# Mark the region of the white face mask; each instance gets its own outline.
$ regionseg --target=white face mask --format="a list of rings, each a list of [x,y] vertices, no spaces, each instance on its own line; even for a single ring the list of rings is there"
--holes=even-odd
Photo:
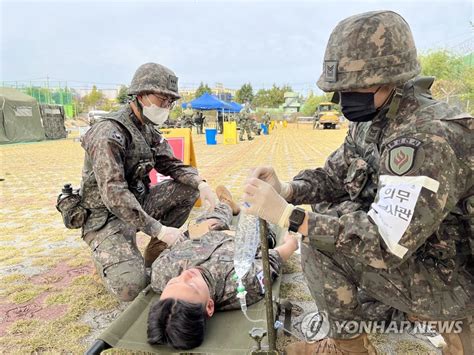
[[[171,109],[163,108],[159,107],[151,102],[148,98],[148,95],[147,98],[148,102],[149,100],[150,106],[145,106],[142,102],[143,110],[143,115],[148,119],[154,124],[160,126],[167,120],[170,110]]]

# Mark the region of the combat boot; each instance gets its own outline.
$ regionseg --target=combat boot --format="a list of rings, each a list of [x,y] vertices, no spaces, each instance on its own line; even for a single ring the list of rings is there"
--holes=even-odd
[[[162,252],[164,250],[167,248],[167,244],[164,242],[158,239],[159,238],[152,237],[149,242],[144,252],[144,257],[145,267],[151,267],[151,266],[156,259]]]
[[[216,187],[216,194],[220,202],[224,203],[230,206],[232,210],[232,212],[234,216],[239,214],[240,212],[240,208],[238,204],[233,200],[231,193],[225,186],[221,185],[220,185]]]
[[[249,137],[248,140],[250,141],[254,139],[253,137]]]
[[[239,138],[240,141],[245,141],[245,139],[243,138]]]
[[[326,338],[313,343],[299,342],[291,344],[285,348],[285,355],[311,355],[315,354],[322,355],[352,355],[361,354],[375,355],[377,354],[376,350],[370,342],[366,334],[361,334],[353,339],[342,339]]]
[[[459,333],[440,333],[444,340],[447,345],[443,347],[442,352],[443,355],[462,355],[473,354],[472,337],[470,327],[470,323],[468,319],[464,319],[462,322],[462,331]]]

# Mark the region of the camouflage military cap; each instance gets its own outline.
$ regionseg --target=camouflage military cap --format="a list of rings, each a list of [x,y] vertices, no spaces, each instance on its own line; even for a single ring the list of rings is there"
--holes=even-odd
[[[323,66],[323,71],[317,83],[319,88],[327,92],[348,90],[388,84],[402,84],[420,73],[420,68],[417,58],[417,53],[411,30],[405,20],[397,13],[390,11],[373,11],[352,16],[340,21],[331,34],[326,49]]]
[[[178,93],[178,79],[173,71],[166,67],[156,63],[147,63],[140,66],[135,73],[128,91],[128,95],[134,95],[142,93],[148,93],[150,92],[160,94],[168,95],[177,99],[181,97]]]

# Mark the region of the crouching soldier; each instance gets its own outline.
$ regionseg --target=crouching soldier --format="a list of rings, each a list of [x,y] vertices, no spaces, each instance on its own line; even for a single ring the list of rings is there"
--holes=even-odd
[[[184,223],[199,196],[213,207],[216,199],[214,193],[195,168],[186,165],[181,161],[175,158],[168,143],[155,127],[161,125],[167,119],[171,107],[178,98],[177,78],[171,70],[159,64],[148,63],[139,67],[132,80],[129,90],[130,101],[120,111],[110,114],[92,127],[83,138],[82,145],[85,151],[85,160],[82,175],[80,206],[86,213],[83,224],[71,227],[82,227],[82,237],[90,247],[96,268],[107,289],[122,301],[132,301],[147,284],[146,264],[151,265],[155,257],[150,251],[173,245],[181,234],[178,228]],[[144,258],[136,246],[136,231],[141,231],[151,237]],[[162,174],[173,178],[151,187],[148,173],[154,168]]]

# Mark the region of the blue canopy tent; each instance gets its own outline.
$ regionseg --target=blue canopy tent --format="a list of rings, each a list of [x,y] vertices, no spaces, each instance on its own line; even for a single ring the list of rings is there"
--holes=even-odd
[[[186,108],[188,104],[191,104],[191,108],[197,110],[217,110],[222,111],[233,112],[234,107],[230,104],[220,100],[208,93],[204,93],[203,95],[187,103],[183,103],[181,107]]]
[[[237,113],[241,111],[242,109],[242,105],[241,105],[237,103],[232,101],[232,102],[227,103],[232,106],[232,109],[228,111],[231,113]]]
[[[186,108],[189,103],[192,109],[197,110],[214,110],[218,111],[222,113],[239,112],[240,110],[236,112],[236,107],[230,103],[225,102],[208,93],[204,93],[203,95],[189,102],[181,104],[182,108]],[[223,130],[222,125],[219,130],[221,134]],[[215,117],[217,122],[219,116],[219,115]],[[218,124],[216,121],[216,128]]]

